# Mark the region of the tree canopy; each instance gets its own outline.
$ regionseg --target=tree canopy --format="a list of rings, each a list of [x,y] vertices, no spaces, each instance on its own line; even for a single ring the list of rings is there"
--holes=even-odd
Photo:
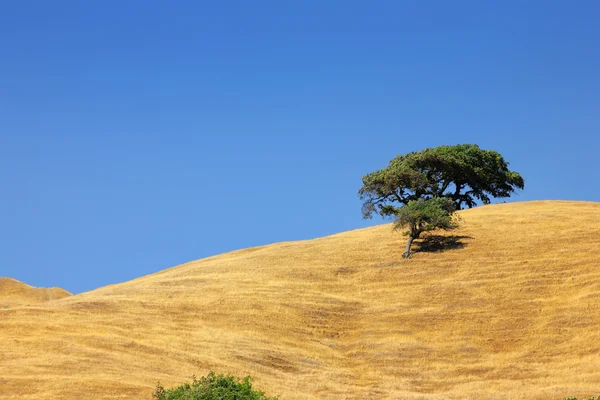
[[[443,197],[451,199],[457,210],[465,207],[472,208],[479,201],[484,204],[489,204],[492,198],[508,198],[516,189],[524,189],[524,180],[519,173],[509,170],[508,163],[497,151],[485,150],[474,144],[463,144],[453,146],[441,146],[397,156],[384,168],[365,175],[362,180],[363,184],[359,191],[359,198],[364,201],[362,210],[364,218],[371,218],[374,212],[383,216],[395,216],[399,208],[412,201]]]

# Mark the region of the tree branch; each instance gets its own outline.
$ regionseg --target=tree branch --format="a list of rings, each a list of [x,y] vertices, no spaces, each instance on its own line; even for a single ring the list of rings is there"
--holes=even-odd
[[[441,189],[438,194],[439,196],[443,196],[444,191],[446,190],[451,182],[452,181],[449,180],[445,181]]]

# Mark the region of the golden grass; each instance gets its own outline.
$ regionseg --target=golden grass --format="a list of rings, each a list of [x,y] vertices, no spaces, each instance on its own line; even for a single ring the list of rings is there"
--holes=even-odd
[[[352,231],[313,240],[273,244],[202,259],[135,280],[67,298],[28,307],[12,307],[0,311],[0,399],[149,399],[157,380],[167,387],[189,381],[192,374],[203,375],[210,370],[256,377],[256,386],[284,399],[560,399],[568,395],[600,394],[600,203],[551,201],[492,205],[461,212],[464,227],[447,235],[460,235],[463,246],[441,252],[418,252],[411,260],[400,259],[405,239],[388,225]]]
[[[55,300],[71,296],[72,294],[61,288],[36,288],[14,279],[4,277],[0,277],[0,307],[20,305],[35,304],[51,300]]]

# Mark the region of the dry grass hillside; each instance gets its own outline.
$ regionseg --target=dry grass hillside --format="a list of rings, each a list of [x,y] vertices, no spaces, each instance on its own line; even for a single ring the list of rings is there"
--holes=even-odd
[[[0,307],[9,306],[35,304],[51,300],[55,300],[71,296],[72,294],[61,288],[36,288],[14,279],[0,277]]]
[[[324,238],[251,248],[195,261],[138,279],[59,300],[0,310],[0,399],[149,399],[158,379],[165,387],[189,381],[192,374],[203,375],[210,370],[256,377],[256,386],[283,399],[561,399],[568,395],[600,394],[600,203],[551,201],[492,205],[461,212],[464,226],[444,242],[448,250],[438,253],[439,241],[429,243],[410,260],[400,259],[405,239],[386,225],[342,233]]]

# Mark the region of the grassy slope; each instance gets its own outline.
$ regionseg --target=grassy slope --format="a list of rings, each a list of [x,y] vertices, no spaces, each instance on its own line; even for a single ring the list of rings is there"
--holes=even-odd
[[[10,278],[0,277],[0,307],[9,306],[33,304],[59,299],[70,296],[72,294],[61,288],[36,288],[14,279]]]
[[[167,386],[187,381],[192,374],[203,375],[209,370],[256,376],[256,385],[285,399],[424,399],[509,398],[546,399],[600,392],[600,203],[554,202],[505,203],[461,212],[464,227],[454,234],[463,235],[464,247],[440,253],[419,253],[409,261],[400,258],[405,239],[384,225],[307,241],[283,243],[238,251],[192,262],[135,280],[40,305],[0,310],[0,398],[38,399],[127,398],[149,398],[157,379]]]

